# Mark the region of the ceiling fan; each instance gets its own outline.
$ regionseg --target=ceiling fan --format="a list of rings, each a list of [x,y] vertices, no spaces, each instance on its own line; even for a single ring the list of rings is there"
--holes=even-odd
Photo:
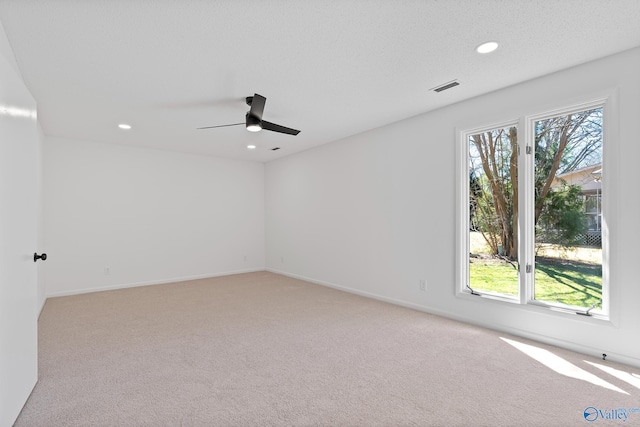
[[[250,110],[247,112],[245,122],[239,123],[202,127],[196,129],[206,129],[224,127],[242,125],[246,125],[247,131],[256,132],[262,130],[262,129],[287,134],[292,135],[296,135],[301,131],[286,127],[263,120],[262,119],[263,112],[266,102],[266,98],[256,93],[255,95],[246,97],[246,103],[250,106]]]

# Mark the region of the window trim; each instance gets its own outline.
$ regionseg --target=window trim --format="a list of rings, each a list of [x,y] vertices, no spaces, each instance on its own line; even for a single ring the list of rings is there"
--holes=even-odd
[[[610,238],[613,221],[612,200],[619,196],[613,192],[612,180],[615,170],[609,165],[611,157],[617,157],[612,152],[616,149],[617,121],[617,99],[615,90],[588,97],[576,102],[568,102],[531,114],[524,114],[515,119],[494,122],[478,126],[456,128],[456,178],[457,182],[456,237],[456,277],[455,295],[460,298],[471,299],[478,301],[494,301],[500,303],[516,304],[524,309],[564,315],[568,314],[584,320],[613,323],[612,312],[613,305],[611,287],[611,245]],[[602,203],[602,248],[603,252],[602,273],[602,310],[593,311],[590,316],[579,316],[576,307],[550,303],[534,299],[534,274],[524,274],[519,283],[519,292],[517,297],[504,296],[480,291],[472,293],[469,287],[469,216],[468,212],[469,200],[468,174],[469,136],[502,127],[517,126],[520,152],[524,152],[527,146],[534,146],[535,121],[594,108],[603,108],[603,139],[602,168],[607,179],[603,180]],[[532,218],[534,202],[533,180],[534,156],[518,155],[518,168],[524,172],[519,175],[520,201],[525,217],[518,224],[520,265],[535,264],[535,248],[525,247],[525,242],[530,242],[534,239],[535,227],[526,225],[533,223]]]

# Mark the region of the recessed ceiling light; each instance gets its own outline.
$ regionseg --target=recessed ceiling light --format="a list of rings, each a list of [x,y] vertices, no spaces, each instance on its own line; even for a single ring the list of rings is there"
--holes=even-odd
[[[123,123],[122,123],[118,125],[119,128],[125,130],[130,130],[132,128],[131,125]]]
[[[489,53],[495,51],[498,47],[498,43],[494,41],[490,41],[482,44],[477,47],[476,50],[479,53],[484,54]]]
[[[247,145],[247,148],[251,150],[256,149],[256,146],[254,145]]]

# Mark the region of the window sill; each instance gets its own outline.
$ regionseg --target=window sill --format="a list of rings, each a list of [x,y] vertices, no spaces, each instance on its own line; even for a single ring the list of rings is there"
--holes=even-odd
[[[484,293],[473,294],[469,291],[465,290],[456,292],[456,297],[466,300],[478,302],[485,304],[494,304],[506,306],[518,306],[520,310],[531,313],[544,314],[569,320],[573,320],[590,324],[597,324],[605,326],[616,326],[608,315],[601,313],[592,313],[591,316],[578,314],[575,308],[560,307],[538,302],[530,302],[523,305],[519,299],[511,297],[494,294]]]

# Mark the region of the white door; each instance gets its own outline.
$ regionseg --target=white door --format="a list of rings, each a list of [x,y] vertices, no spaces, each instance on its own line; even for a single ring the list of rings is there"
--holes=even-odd
[[[37,280],[34,253],[36,248],[37,168],[37,149],[38,133],[35,115],[36,104],[20,77],[0,54],[0,427],[12,426],[37,381]]]

